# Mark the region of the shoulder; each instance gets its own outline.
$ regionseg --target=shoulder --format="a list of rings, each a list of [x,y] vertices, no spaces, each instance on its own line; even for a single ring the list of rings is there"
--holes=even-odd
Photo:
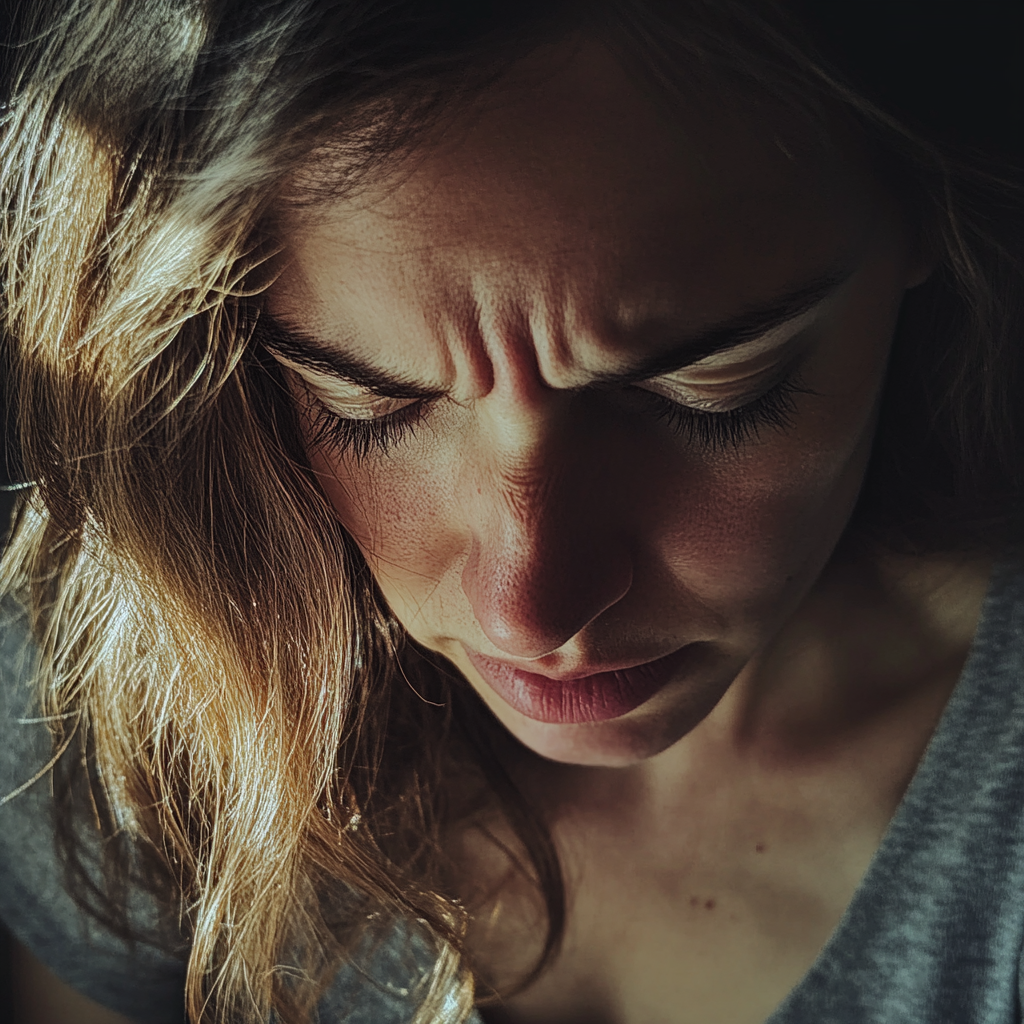
[[[46,1020],[94,1020],[99,1024],[113,1024],[125,1018],[143,1020],[150,1024],[182,1024],[186,945],[175,955],[144,941],[128,942],[83,911],[67,891],[64,867],[55,846],[55,811],[48,768],[52,755],[48,728],[38,714],[31,683],[36,656],[24,614],[10,601],[0,605],[0,862],[0,917],[16,939],[26,1001],[41,1000],[52,1013]],[[320,1019],[365,1024],[403,1024],[412,1019],[430,972],[431,954],[413,930],[400,925],[384,931],[341,968],[319,1004]],[[128,892],[132,921],[154,921],[160,912],[146,892],[136,888]]]
[[[50,782],[51,743],[46,724],[38,715],[31,685],[35,654],[26,620],[13,601],[0,604],[0,815],[0,917],[30,955],[71,989],[118,1013],[157,1024],[181,1024],[184,964],[181,959],[144,942],[129,943],[80,909],[65,887],[65,869],[55,847],[55,811]],[[132,891],[129,896],[139,914],[153,913],[144,893]]]
[[[130,1024],[129,1018],[99,1005],[66,985],[20,943],[14,943],[11,953],[12,1000],[13,1024],[50,1024],[73,1021],[77,1024]]]

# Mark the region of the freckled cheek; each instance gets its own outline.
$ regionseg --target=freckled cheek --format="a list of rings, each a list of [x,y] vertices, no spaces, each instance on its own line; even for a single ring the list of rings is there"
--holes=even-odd
[[[362,464],[308,444],[312,431],[311,423],[300,415],[310,464],[343,526],[359,546],[391,606],[401,618],[404,605],[420,608],[426,595],[436,589],[446,570],[464,560],[466,543],[451,517],[453,477],[447,461],[421,457],[372,457]],[[292,391],[301,410],[303,396],[293,384]]]
[[[463,532],[452,519],[451,484],[446,474],[435,472],[429,460],[385,460],[378,466],[343,464],[322,453],[312,453],[311,460],[339,519],[359,546],[393,607],[408,600],[421,601],[454,566],[462,563],[467,545]]]

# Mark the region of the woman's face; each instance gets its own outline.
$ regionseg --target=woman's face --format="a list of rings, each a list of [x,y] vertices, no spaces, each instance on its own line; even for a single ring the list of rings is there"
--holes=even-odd
[[[819,575],[850,515],[865,468],[889,344],[903,291],[924,277],[899,216],[849,138],[826,145],[775,109],[703,104],[667,119],[602,48],[585,44],[568,60],[556,50],[534,59],[444,133],[352,198],[285,215],[288,261],[268,300],[283,337],[277,351],[302,414],[311,461],[341,521],[358,543],[394,613],[417,641],[453,661],[501,721],[528,747],[551,759],[595,766],[632,764],[668,747],[696,725],[789,618]]]

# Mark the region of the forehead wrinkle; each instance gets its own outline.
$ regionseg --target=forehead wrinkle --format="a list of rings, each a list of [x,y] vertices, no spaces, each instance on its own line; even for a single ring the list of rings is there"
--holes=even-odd
[[[537,350],[539,370],[542,377],[552,387],[570,389],[585,387],[595,375],[614,370],[617,365],[615,346],[612,334],[603,323],[603,318],[592,312],[593,300],[579,295],[563,295],[555,302],[545,304],[535,318],[534,336]]]
[[[488,350],[496,384],[501,381],[512,383],[532,376],[535,380],[539,375],[539,364],[532,334],[530,311],[513,296],[506,296],[481,310],[486,317],[483,334],[484,343]]]
[[[532,310],[531,323],[541,376],[552,386],[572,387],[584,382],[589,368],[584,365],[587,361],[580,358],[592,332],[582,329],[581,306],[585,305],[579,294],[580,288],[567,287],[564,280],[557,282],[549,279],[540,291],[539,301]]]
[[[477,274],[472,302],[482,351],[493,374],[500,377],[525,375],[552,388],[571,388],[584,385],[595,369],[583,351],[596,334],[592,316],[584,316],[582,310],[590,302],[577,296],[555,275],[544,273],[537,279],[530,273],[516,273],[509,282],[507,268],[500,288],[484,274]],[[598,351],[606,346],[598,342]]]
[[[433,316],[429,317],[431,330],[435,338],[441,338],[451,380],[458,381],[461,376],[468,378],[466,391],[473,397],[488,393],[494,386],[494,368],[484,337],[481,306],[470,289],[454,290],[442,287],[438,289],[442,297],[434,308]]]
[[[482,336],[490,362],[497,376],[522,383],[528,380],[554,389],[569,389],[584,386],[594,371],[586,355],[595,332],[579,310],[588,303],[572,298],[572,289],[565,288],[564,283],[545,274],[538,282],[529,275],[517,275],[516,286],[504,289],[501,297],[494,296],[493,289],[477,302],[482,316]]]

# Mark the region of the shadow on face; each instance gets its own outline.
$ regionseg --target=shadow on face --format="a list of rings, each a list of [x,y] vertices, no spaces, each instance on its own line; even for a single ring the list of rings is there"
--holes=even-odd
[[[698,98],[668,118],[600,45],[576,41],[536,53],[459,114],[442,133],[352,198],[284,215],[288,262],[268,299],[284,340],[278,352],[305,423],[312,463],[340,519],[361,547],[392,609],[415,640],[452,660],[514,735],[546,758],[584,764],[628,764],[673,744],[707,714],[747,663],[789,619],[822,570],[850,515],[866,465],[888,350],[903,292],[927,273],[911,250],[900,215],[851,138],[823,142],[782,111]]]

